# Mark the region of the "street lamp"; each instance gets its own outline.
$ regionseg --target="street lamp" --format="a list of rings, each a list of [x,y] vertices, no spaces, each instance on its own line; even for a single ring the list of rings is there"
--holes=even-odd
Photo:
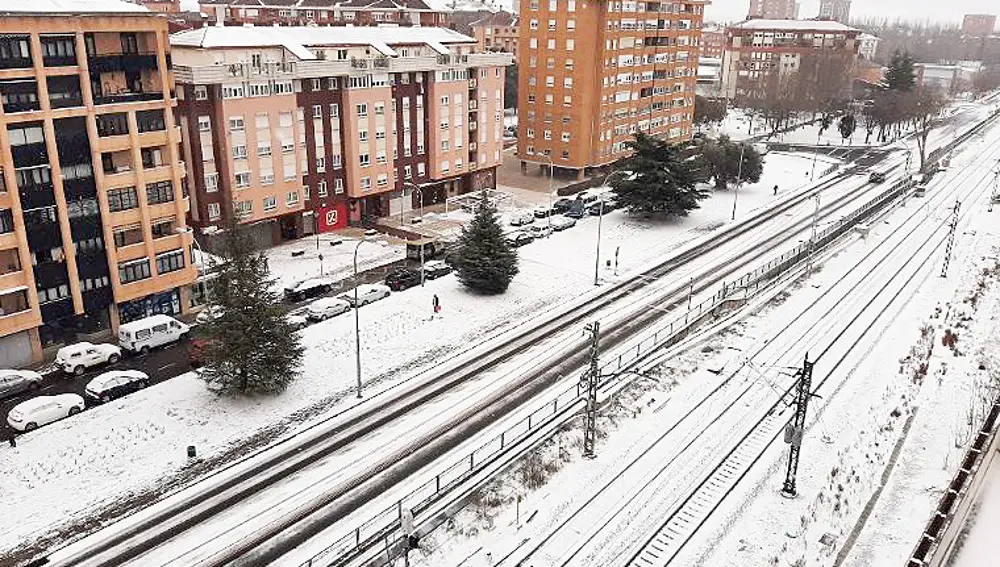
[[[208,258],[196,238],[195,238],[193,229],[189,227],[177,227],[174,232],[181,235],[190,233],[192,236],[192,242],[201,257],[203,263],[207,263]],[[206,304],[210,304],[210,286],[205,282],[201,282],[205,290],[205,296]],[[201,268],[198,267],[199,277],[201,273]]]
[[[423,197],[421,188],[415,184],[411,182],[404,181],[404,186],[410,186],[414,192],[418,195],[419,209],[419,214],[422,219],[423,213]],[[424,286],[425,279],[424,276],[424,244],[421,242],[420,249],[420,264],[421,286]]]
[[[735,221],[736,219],[738,191],[741,182],[744,157],[747,142],[741,142],[741,149],[740,158],[738,166],[738,173],[736,183],[734,190],[734,199],[732,215],[732,220]]]
[[[551,154],[543,154],[549,164],[548,173],[549,173],[548,196],[548,207],[546,216],[548,223],[548,227],[547,236],[552,234],[551,226],[552,206],[553,176],[553,166]]]
[[[357,398],[362,399],[362,371],[361,362],[359,304],[358,289],[360,284],[359,279],[357,257],[358,259],[358,251],[362,243],[366,242],[366,238],[362,237],[355,247],[353,255],[354,285],[354,299],[353,304],[355,315],[355,332],[356,356]]]
[[[600,251],[602,222],[604,211],[603,211],[605,199],[602,196],[599,200],[599,209],[597,233],[597,237],[595,257],[595,268],[594,285],[598,287],[599,283]],[[611,172],[607,175],[602,183],[602,187],[607,186],[610,178],[617,174],[625,174],[626,172],[621,170]],[[616,264],[617,262],[617,251],[616,253]]]

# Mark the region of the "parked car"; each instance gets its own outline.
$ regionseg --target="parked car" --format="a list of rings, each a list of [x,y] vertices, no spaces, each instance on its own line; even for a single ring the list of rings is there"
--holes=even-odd
[[[884,182],[886,179],[885,173],[877,171],[873,171],[869,177],[869,181],[876,184]]]
[[[511,226],[522,226],[530,224],[534,222],[535,218],[534,214],[531,211],[519,210],[512,213],[511,214],[509,222]]]
[[[321,321],[341,314],[347,312],[350,308],[350,303],[338,298],[327,297],[318,299],[309,305],[306,317],[312,321]]]
[[[576,220],[567,216],[560,216],[552,219],[552,226],[553,230],[558,231],[562,231],[572,227],[576,225]]]
[[[572,206],[575,200],[574,198],[567,197],[563,197],[558,199],[552,203],[552,208],[555,213],[564,213],[569,210]]]
[[[425,279],[431,280],[439,278],[452,272],[453,268],[444,261],[436,260],[434,261],[426,262],[424,266],[424,275]]]
[[[57,352],[55,363],[60,368],[67,373],[78,375],[84,374],[87,369],[104,364],[113,364],[121,360],[121,349],[117,346],[105,343],[94,344],[87,342],[80,342],[60,348]]]
[[[598,200],[605,191],[600,188],[594,188],[581,191],[576,195],[576,199],[582,201],[585,206],[597,202]]]
[[[586,206],[583,200],[577,198],[572,204],[568,210],[564,212],[564,216],[575,219],[580,219],[584,217],[587,213]]]
[[[536,239],[543,238],[548,236],[552,234],[553,228],[547,224],[529,226],[528,233]]]
[[[357,293],[358,306],[363,306],[378,300],[388,297],[391,293],[390,289],[386,286],[381,284],[366,284],[356,287]],[[356,290],[352,289],[339,295],[338,298],[348,302],[353,308]]]
[[[200,325],[206,324],[219,318],[223,312],[223,308],[219,305],[208,305],[199,312],[196,317],[196,322]]]
[[[149,375],[137,370],[118,370],[103,373],[92,379],[85,388],[85,395],[96,402],[105,403],[132,393],[148,386],[149,382]]]
[[[193,338],[189,344],[189,365],[193,368],[198,368],[204,365],[207,348],[215,341],[205,338]]]
[[[78,413],[84,409],[85,405],[83,397],[77,394],[68,393],[49,396],[38,396],[22,402],[11,409],[7,417],[8,425],[18,431],[31,431],[42,425],[50,423]]]
[[[553,207],[548,206],[550,205],[544,204],[546,205],[540,205],[535,208],[533,212],[535,218],[546,218],[552,215],[556,214]]]
[[[0,371],[0,399],[14,396],[24,392],[37,390],[41,385],[43,380],[42,375],[36,372],[28,370],[21,370],[5,369]]]
[[[308,326],[309,322],[307,315],[290,313],[286,315],[286,320],[293,330],[297,331],[302,329]]]
[[[589,214],[596,216],[600,216],[618,208],[618,202],[614,199],[604,199],[590,205],[588,209]]]
[[[167,315],[159,314],[143,318],[120,326],[118,341],[120,347],[132,353],[147,353],[150,349],[168,344],[177,342],[186,338],[190,330],[189,326]]]
[[[393,291],[401,291],[408,288],[420,285],[421,281],[421,276],[419,271],[404,268],[400,268],[389,273],[385,279],[385,284]]]
[[[527,232],[517,232],[507,237],[513,246],[518,247],[523,246],[535,240],[535,238],[531,233]]]
[[[284,289],[285,297],[291,301],[296,302],[326,294],[332,289],[333,282],[326,278],[312,278],[287,287]]]

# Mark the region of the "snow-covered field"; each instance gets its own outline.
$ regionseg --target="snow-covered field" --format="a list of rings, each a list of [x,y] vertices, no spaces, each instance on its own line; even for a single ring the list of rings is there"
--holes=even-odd
[[[347,278],[353,273],[354,253],[358,240],[326,233],[286,243],[269,249],[265,251],[271,273],[275,280],[273,288],[279,293],[287,286],[315,277],[323,276],[336,280]],[[362,271],[391,263],[405,258],[406,249],[404,244],[390,244],[381,239],[375,239],[358,247],[358,269]],[[332,247],[331,242],[341,242]]]
[[[185,375],[20,437],[16,450],[0,446],[0,501],[17,513],[2,515],[0,549],[9,550],[44,540],[46,534],[79,518],[107,512],[130,498],[165,490],[204,474],[209,467],[186,459],[186,446],[195,445],[203,464],[226,461],[306,425],[332,411],[347,407],[354,382],[353,320],[349,315],[318,324],[301,331],[307,352],[302,375],[283,396],[245,400],[220,399],[209,394],[194,375]],[[371,305],[361,310],[362,357],[367,388],[390,386],[434,364],[434,360],[478,342],[488,335],[592,288],[597,218],[589,217],[574,228],[520,249],[521,272],[505,295],[479,298],[463,291],[453,276],[434,281]],[[733,193],[721,192],[704,202],[700,210],[676,222],[658,223],[629,218],[619,211],[605,216],[602,229],[602,258],[613,259],[617,249],[620,271],[631,269],[730,219]],[[738,212],[742,215],[774,198],[770,187],[779,183],[783,193],[802,183],[812,160],[772,153],[760,184],[740,188]],[[271,265],[277,276],[308,277],[302,258],[295,258],[295,267],[285,266],[280,256],[271,255]],[[431,298],[435,293],[442,300],[443,317],[431,319]],[[305,248],[316,243],[305,240],[295,244]],[[354,248],[346,243],[332,248],[343,250]],[[344,260],[331,260],[343,269]]]

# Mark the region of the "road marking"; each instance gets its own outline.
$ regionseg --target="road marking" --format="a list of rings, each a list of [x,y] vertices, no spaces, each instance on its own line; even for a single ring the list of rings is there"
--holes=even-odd
[[[169,364],[159,367],[158,370],[162,370],[178,365],[175,363],[169,363]]]

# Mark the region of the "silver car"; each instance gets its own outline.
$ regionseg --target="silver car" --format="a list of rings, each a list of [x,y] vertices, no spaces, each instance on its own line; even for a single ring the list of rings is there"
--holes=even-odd
[[[37,390],[41,387],[42,381],[42,377],[39,373],[27,370],[0,370],[0,399],[15,396],[24,392]]]

